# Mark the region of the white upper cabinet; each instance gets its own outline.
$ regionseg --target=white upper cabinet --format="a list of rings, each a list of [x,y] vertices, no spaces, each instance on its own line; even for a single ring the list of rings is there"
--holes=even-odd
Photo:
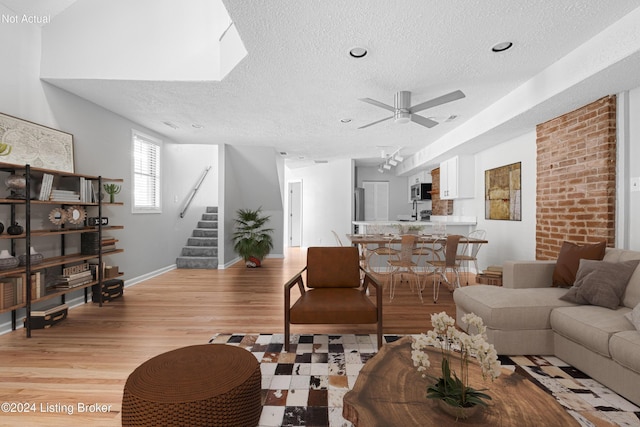
[[[474,193],[475,187],[475,181],[474,172],[475,166],[473,157],[467,156],[456,156],[440,163],[440,198],[446,200],[464,198],[472,198],[476,195]]]

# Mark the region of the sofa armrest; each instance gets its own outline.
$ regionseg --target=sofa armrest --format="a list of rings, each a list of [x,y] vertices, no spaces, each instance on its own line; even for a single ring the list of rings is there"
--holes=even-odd
[[[552,283],[552,278],[556,263],[556,260],[541,260],[539,261],[505,261],[503,265],[503,287],[510,288],[542,288],[551,287]]]

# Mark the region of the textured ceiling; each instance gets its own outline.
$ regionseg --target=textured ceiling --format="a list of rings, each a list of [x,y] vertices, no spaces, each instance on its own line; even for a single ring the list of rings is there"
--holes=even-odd
[[[223,0],[249,54],[221,81],[185,81],[179,82],[72,79],[56,78],[50,82],[182,143],[219,143],[275,147],[276,151],[286,152],[289,165],[294,167],[318,160],[345,158],[379,160],[381,150],[392,151],[402,146],[402,154],[409,155],[439,139],[515,89],[639,6],[640,0],[617,0],[613,2],[599,2],[591,0],[450,0],[446,1],[424,0]],[[454,114],[458,118],[429,129],[413,123],[399,125],[389,121],[364,129],[358,127],[389,115],[386,111],[357,100],[366,96],[391,105],[396,90],[412,91],[412,103],[416,104],[457,89],[463,90],[467,98],[419,113],[440,121]],[[618,67],[615,75],[597,81],[600,86],[590,88],[588,96],[605,96],[613,89],[607,85],[613,79],[619,84],[637,84],[637,70]],[[498,54],[491,52],[492,45],[505,40],[514,42],[512,50]],[[360,60],[347,55],[353,46],[365,46],[370,53]],[[6,5],[30,2],[2,0]],[[495,132],[493,141],[500,142],[500,133]],[[166,127],[167,121],[177,125],[177,129]],[[193,129],[193,123],[201,124],[203,129]],[[343,118],[352,119],[349,124],[340,123]],[[61,1],[63,10],[70,1]],[[506,126],[511,134],[518,131]]]

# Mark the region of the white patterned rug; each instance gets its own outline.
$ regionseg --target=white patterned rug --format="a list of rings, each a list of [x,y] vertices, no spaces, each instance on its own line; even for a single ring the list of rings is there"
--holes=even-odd
[[[209,343],[221,343],[240,346],[252,352],[261,364],[263,408],[259,426],[352,426],[342,416],[342,400],[345,393],[352,388],[361,368],[376,352],[376,335],[292,335],[291,352],[285,353],[283,349],[284,338],[283,334],[215,334]],[[516,370],[554,397],[584,427],[623,426],[640,427],[640,408],[614,393],[580,371],[553,357],[501,357],[502,366]],[[399,339],[401,335],[384,335],[385,342],[392,342]]]

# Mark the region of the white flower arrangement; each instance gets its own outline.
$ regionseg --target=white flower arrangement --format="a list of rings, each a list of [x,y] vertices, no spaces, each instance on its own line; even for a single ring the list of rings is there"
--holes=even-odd
[[[453,406],[468,407],[479,405],[487,406],[485,400],[491,400],[490,396],[469,386],[468,365],[471,357],[475,358],[479,363],[484,378],[493,380],[501,374],[501,367],[494,345],[487,343],[486,329],[481,318],[473,313],[466,314],[462,319],[463,324],[467,325],[466,332],[456,328],[454,319],[443,312],[431,315],[433,330],[414,338],[412,345],[412,358],[414,365],[424,378],[428,376],[427,370],[430,366],[429,356],[422,350],[429,346],[439,348],[442,353],[442,377],[438,378],[433,377],[437,382],[427,388],[427,397],[442,400]],[[452,367],[451,359],[454,355],[460,360],[460,368],[458,373]],[[468,332],[472,328],[476,333]]]

